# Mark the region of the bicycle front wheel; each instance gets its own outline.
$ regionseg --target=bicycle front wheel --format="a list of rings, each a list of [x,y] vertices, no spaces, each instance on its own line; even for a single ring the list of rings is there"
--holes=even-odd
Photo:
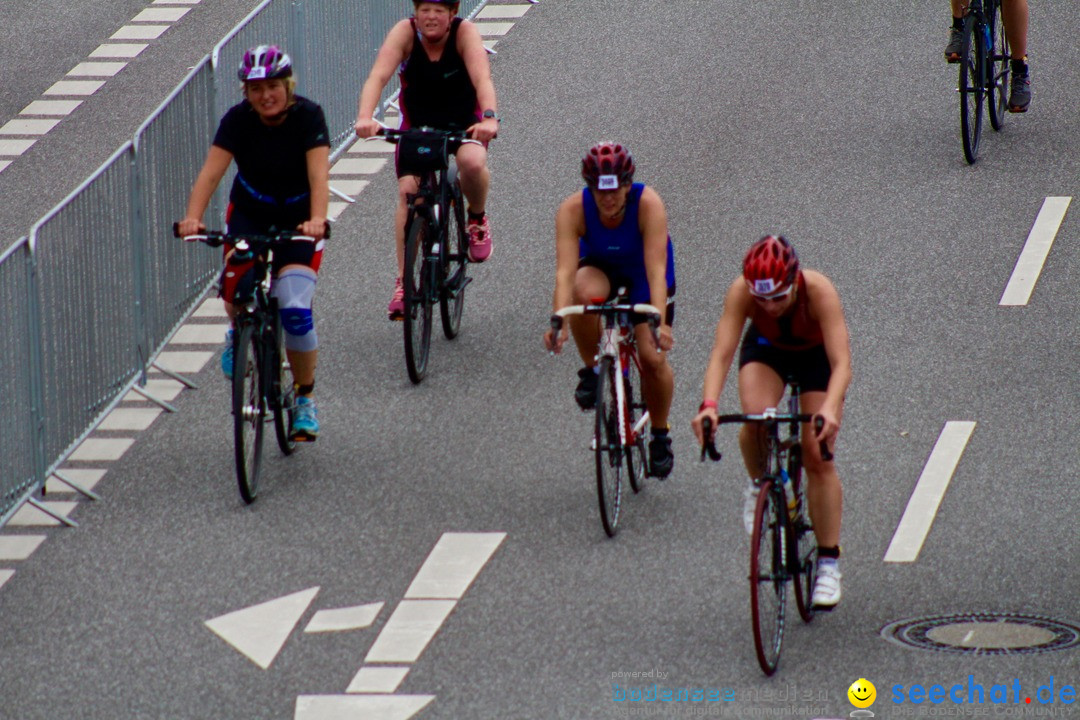
[[[987,71],[989,94],[987,101],[990,113],[991,126],[997,132],[1003,128],[1008,103],[1010,63],[1010,50],[998,2],[986,0],[988,25],[992,28],[991,45],[992,43],[991,55],[987,63]]]
[[[596,474],[599,505],[603,527],[608,536],[613,538],[616,533],[621,509],[621,470],[623,462],[623,449],[619,434],[620,417],[615,388],[616,380],[611,358],[602,358],[600,365],[596,398],[594,440]]]
[[[238,331],[234,339],[233,402],[234,437],[236,470],[240,493],[244,501],[249,504],[255,500],[258,491],[263,435],[266,413],[266,404],[263,390],[265,381],[261,374],[260,360],[261,344],[257,328],[248,323]]]
[[[406,240],[404,278],[404,321],[403,326],[406,366],[410,380],[415,384],[420,383],[426,374],[430,345],[432,318],[432,304],[430,284],[430,273],[426,250],[433,240],[433,229],[423,216],[414,214],[408,224],[409,229]]]
[[[447,217],[447,232],[444,246],[440,251],[443,281],[440,293],[440,312],[444,336],[448,339],[454,339],[459,333],[465,298],[465,288],[467,284],[467,256],[468,242],[464,217],[463,199],[459,189],[449,203]]]
[[[789,565],[794,581],[796,606],[803,621],[808,623],[813,620],[814,612],[811,602],[814,585],[816,581],[816,539],[809,518],[801,460],[801,446],[796,445],[791,448],[788,458],[788,475],[797,500],[797,511],[788,528],[788,551]]]
[[[982,29],[975,21],[975,17],[969,13],[964,22],[964,37],[960,65],[958,86],[960,99],[962,140],[965,158],[969,164],[976,162],[982,127],[985,86],[984,64],[985,60],[985,41],[982,35]]]
[[[270,350],[267,354],[267,370],[268,374],[267,392],[273,417],[276,439],[281,452],[287,456],[294,452],[297,443],[289,435],[293,416],[295,396],[292,383],[288,377],[286,370],[285,353],[282,345],[283,331],[280,316],[275,312],[274,334],[267,337],[267,346]]]
[[[768,480],[761,483],[755,512],[750,555],[750,583],[752,626],[756,654],[761,668],[766,675],[772,675],[777,669],[781,651],[785,621],[787,577],[784,559],[784,535],[786,519],[786,503],[779,505],[773,491],[773,482]]]
[[[631,431],[647,411],[645,404],[637,356],[631,355],[626,364],[624,379],[626,406],[627,426]],[[632,445],[625,450],[628,480],[634,493],[638,493],[643,488],[647,470],[646,438],[649,434],[649,424],[647,420],[633,437]]]

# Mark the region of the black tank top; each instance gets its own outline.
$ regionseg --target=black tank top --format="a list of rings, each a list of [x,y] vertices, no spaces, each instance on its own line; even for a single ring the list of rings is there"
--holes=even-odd
[[[423,46],[420,34],[416,30],[415,18],[410,19],[415,36],[412,51],[400,68],[404,119],[406,127],[428,126],[446,130],[464,130],[479,120],[476,92],[468,73],[465,63],[457,49],[457,33],[463,18],[455,17],[452,21],[448,37],[440,59],[436,61],[430,60]]]

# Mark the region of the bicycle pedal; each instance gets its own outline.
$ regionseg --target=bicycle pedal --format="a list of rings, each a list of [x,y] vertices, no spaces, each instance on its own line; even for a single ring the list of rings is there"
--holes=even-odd
[[[317,442],[317,436],[310,435],[306,433],[295,433],[290,436],[290,440],[294,442]]]
[[[810,607],[815,612],[830,612],[834,610],[838,605],[838,603],[833,605],[819,605],[815,604]]]

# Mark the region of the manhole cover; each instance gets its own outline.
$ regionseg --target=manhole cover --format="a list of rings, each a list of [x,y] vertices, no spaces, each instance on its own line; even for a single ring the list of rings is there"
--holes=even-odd
[[[1007,613],[969,613],[916,618],[894,622],[884,627],[880,633],[885,639],[909,647],[958,654],[995,655],[1029,654],[1063,650],[1080,646],[1080,627],[1041,616]]]

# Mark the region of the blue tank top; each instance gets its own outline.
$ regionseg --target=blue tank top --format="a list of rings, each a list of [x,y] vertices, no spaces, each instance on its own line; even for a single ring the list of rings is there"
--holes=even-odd
[[[585,235],[579,239],[579,257],[593,261],[608,274],[618,276],[611,279],[615,283],[627,283],[631,303],[650,303],[651,298],[644,258],[644,247],[638,219],[641,195],[646,185],[634,182],[627,197],[626,209],[621,223],[615,228],[605,227],[601,221],[596,203],[588,187],[584,188],[582,197],[586,229]],[[673,247],[669,236],[667,242],[666,282],[669,296],[674,295],[675,281]]]

